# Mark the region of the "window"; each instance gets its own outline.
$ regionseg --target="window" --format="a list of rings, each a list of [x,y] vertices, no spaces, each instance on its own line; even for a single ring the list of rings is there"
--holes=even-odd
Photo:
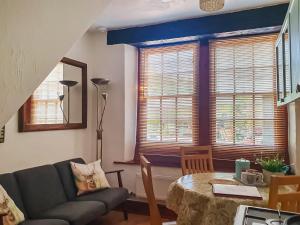
[[[139,59],[139,78],[138,113],[136,153],[153,154],[153,161],[159,165],[178,165],[178,157],[170,157],[177,154],[179,147],[183,145],[212,145],[215,164],[218,169],[233,169],[233,160],[241,157],[252,160],[261,153],[266,156],[279,153],[287,158],[287,111],[285,106],[277,107],[276,84],[276,53],[275,48],[276,34],[264,35],[226,39],[218,39],[207,42],[160,47],[140,48]],[[155,157],[159,155],[168,155],[168,158],[164,157]]]
[[[264,153],[285,152],[287,148],[287,144],[286,107],[278,108],[276,104],[277,99],[276,94],[276,82],[275,43],[277,35],[266,35],[253,37],[218,40],[210,42],[210,114],[211,140],[214,147],[214,153],[215,157],[229,159],[235,159],[239,157],[253,158],[254,154]]]
[[[31,120],[32,124],[58,124],[64,122],[62,110],[60,108],[61,106],[63,110],[63,105],[60,105],[59,95],[63,95],[63,86],[58,82],[63,80],[63,63],[59,63],[52,71],[48,76],[34,92],[31,98]]]
[[[198,139],[198,83],[197,79],[198,75],[198,44],[194,43],[166,47],[148,48],[140,49],[140,58],[138,114],[138,127],[137,144],[138,152],[148,152],[170,153],[176,151],[181,144],[196,144]]]

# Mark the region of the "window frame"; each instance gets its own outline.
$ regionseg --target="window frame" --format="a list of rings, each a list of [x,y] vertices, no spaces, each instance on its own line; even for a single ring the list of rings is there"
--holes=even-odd
[[[142,70],[143,70],[141,61],[142,53],[143,49],[166,47],[166,48],[170,48],[178,46],[183,46],[183,49],[191,49],[191,47],[184,45],[194,45],[192,47],[194,51],[195,62],[193,71],[194,79],[196,80],[196,84],[193,84],[196,92],[188,95],[192,97],[192,101],[198,102],[191,107],[197,107],[191,111],[195,111],[199,112],[199,93],[197,93],[199,89],[199,80],[198,76],[199,64],[199,42],[192,41],[194,42],[179,43],[175,45],[167,45],[147,47],[139,48],[138,51],[138,87],[137,110],[137,130],[135,156],[135,160],[138,160],[140,152],[147,155],[151,154],[152,156],[157,155],[162,156],[171,155],[176,156],[179,149],[174,150],[174,145],[177,148],[182,145],[190,145],[199,144],[198,135],[199,137],[199,129],[192,131],[192,139],[193,137],[192,143],[187,143],[165,142],[147,142],[150,143],[155,143],[159,146],[149,147],[146,152],[144,151],[140,151],[141,147],[141,140],[145,140],[145,136],[142,136],[140,132],[139,133],[140,128],[141,114],[141,108],[140,103],[143,101],[141,84],[142,82]],[[194,126],[199,127],[199,116],[192,113],[192,124],[198,124]],[[168,98],[168,99],[172,98],[176,99],[182,95],[178,94],[170,97],[170,98],[162,96],[156,97],[161,99]],[[161,146],[163,149],[158,150]],[[168,148],[170,151],[166,152]],[[165,50],[160,50],[163,52]]]
[[[87,128],[87,64],[79,61],[64,57],[60,62],[71,66],[78,67],[82,70],[82,123],[56,124],[30,124],[31,118],[31,110],[32,96],[25,102],[19,110],[18,115],[18,128],[19,132],[32,132],[43,131],[62,130],[79,129],[83,129]]]
[[[211,120],[211,116],[210,112],[211,108],[210,77],[210,49],[209,42],[212,40],[217,40],[239,38],[245,38],[258,35],[279,34],[275,31],[273,32],[261,33],[250,35],[242,35],[223,37],[202,39],[198,41],[199,47],[199,66],[198,71],[199,93],[199,101],[198,105],[199,109],[199,132],[198,130],[199,138],[199,145],[212,145]],[[151,159],[152,164],[157,166],[176,167],[176,168],[180,167],[180,155],[172,153],[165,155],[158,152],[142,153]],[[235,170],[235,161],[230,158],[224,158],[217,154],[215,154],[213,149],[213,156],[214,166],[216,171],[222,171],[231,172]],[[285,119],[283,123],[286,128],[285,145],[287,147],[288,140],[287,127],[288,123],[286,106],[281,106],[285,113]],[[136,141],[136,146],[134,160],[129,162],[129,164],[135,163],[139,163],[139,156],[140,154],[138,146],[140,144]],[[138,83],[140,83],[140,49],[137,50],[139,51],[138,58]],[[227,154],[226,150],[230,150],[233,145],[222,145],[225,149],[224,154]],[[287,150],[284,154],[287,163],[290,161]],[[251,167],[259,169],[252,158]],[[274,155],[274,151],[268,151],[265,155]],[[258,145],[257,148],[254,148],[256,153],[261,151]],[[139,118],[137,118],[137,130],[139,125]],[[139,135],[137,131],[137,141],[139,137]],[[139,114],[139,105],[137,110]],[[253,148],[253,145],[248,147]],[[138,99],[140,95],[138,92]],[[116,163],[122,163],[121,161]],[[276,98],[275,103],[276,105]]]

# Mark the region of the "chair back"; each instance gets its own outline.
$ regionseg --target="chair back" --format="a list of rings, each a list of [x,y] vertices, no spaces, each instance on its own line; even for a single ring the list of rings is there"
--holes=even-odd
[[[211,146],[188,146],[190,147],[185,146],[187,147],[182,147],[180,148],[181,152],[181,160],[182,174],[184,175],[198,173],[202,173],[213,172],[214,170],[213,165],[212,154],[212,150]]]
[[[150,221],[151,225],[162,225],[162,222],[161,217],[157,203],[155,198],[153,186],[151,168],[151,164],[142,154],[140,157],[141,170],[143,183],[147,198],[149,207],[150,215]]]
[[[278,209],[278,205],[280,205],[280,210],[294,212],[300,212],[300,176],[272,176],[271,179],[270,189],[269,196],[269,208],[276,209]],[[296,190],[292,192],[285,192],[280,193],[280,186],[285,186],[288,185],[298,185],[297,190]]]

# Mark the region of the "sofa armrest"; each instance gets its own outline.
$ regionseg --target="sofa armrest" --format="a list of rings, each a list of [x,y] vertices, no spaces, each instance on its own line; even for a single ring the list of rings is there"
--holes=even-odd
[[[116,173],[117,175],[119,187],[123,187],[122,179],[121,174],[121,172],[125,171],[123,170],[116,170],[112,171],[108,171],[104,173],[106,174],[109,174]]]
[[[3,220],[4,216],[8,215],[6,214],[0,214],[0,225],[3,225],[4,224]]]

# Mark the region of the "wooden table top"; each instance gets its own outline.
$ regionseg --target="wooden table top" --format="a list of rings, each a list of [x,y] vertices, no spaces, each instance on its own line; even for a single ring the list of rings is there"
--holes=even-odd
[[[188,190],[195,192],[199,194],[205,195],[208,197],[217,197],[213,194],[212,190],[212,186],[210,182],[211,181],[215,179],[225,179],[230,181],[235,182],[238,184],[243,185],[235,180],[233,177],[236,174],[232,173],[229,173],[216,172],[212,173],[202,173],[187,175],[180,178],[176,181],[177,185],[180,185],[183,189]],[[264,202],[268,202],[269,189],[269,187],[258,187],[258,190],[262,196]],[[229,199],[236,199],[233,197]],[[239,201],[242,199],[238,197]],[[258,201],[262,201],[262,200],[255,200]]]

